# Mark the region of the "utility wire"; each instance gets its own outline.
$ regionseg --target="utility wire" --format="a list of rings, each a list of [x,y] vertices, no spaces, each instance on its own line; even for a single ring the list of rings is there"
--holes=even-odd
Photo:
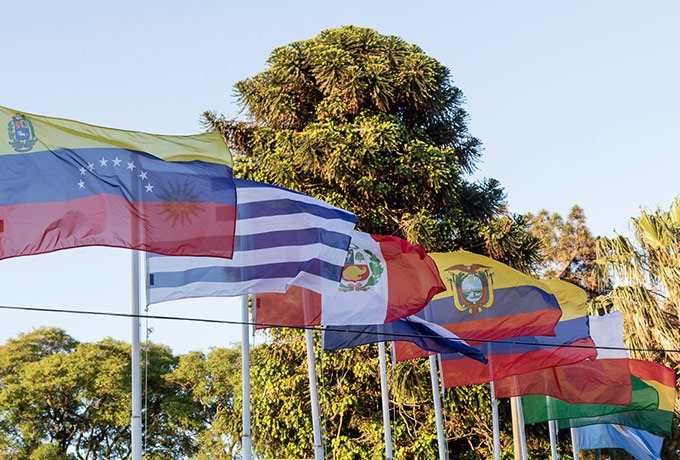
[[[9,310],[56,313],[129,318],[142,318],[162,320],[209,323],[215,324],[248,325],[263,329],[268,328],[286,328],[304,330],[321,330],[319,326],[292,326],[280,324],[224,320],[205,318],[150,315],[145,314],[135,315],[128,313],[104,312],[85,310],[71,310],[67,309],[0,305],[0,310]],[[489,340],[460,337],[456,339],[452,338],[448,339],[480,343],[492,343],[516,345],[529,345],[543,347],[551,347],[589,349],[593,348],[605,350],[621,350],[643,352],[680,353],[680,349],[629,348],[601,346],[594,347],[586,345],[562,344],[543,344],[525,341],[521,338],[515,339]],[[421,334],[391,333],[385,333],[377,331],[370,331],[371,335],[410,338],[414,337],[427,338],[440,338],[440,336],[430,336]],[[322,330],[338,332],[356,333],[361,331],[341,326],[325,326]]]

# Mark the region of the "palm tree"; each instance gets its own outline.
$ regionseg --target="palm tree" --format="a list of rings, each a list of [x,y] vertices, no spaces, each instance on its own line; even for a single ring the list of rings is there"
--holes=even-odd
[[[651,359],[677,369],[680,362],[680,354],[660,351],[648,352],[635,350],[676,350],[680,348],[680,335],[678,327],[680,323],[680,199],[676,198],[668,212],[658,209],[652,213],[641,211],[641,216],[631,219],[634,241],[620,235],[613,238],[602,238],[598,241],[597,254],[597,265],[600,270],[600,279],[613,282],[616,287],[607,295],[596,298],[593,303],[594,307],[608,311],[613,309],[621,311],[625,318],[627,344],[634,349],[632,355],[642,359]]]
[[[597,266],[601,269],[600,278],[617,286],[609,294],[596,298],[590,305],[597,310],[620,310],[624,316],[624,333],[627,345],[632,348],[631,355],[636,358],[657,361],[676,370],[676,377],[680,368],[680,353],[668,351],[680,350],[680,199],[676,197],[668,212],[658,209],[652,213],[641,211],[641,216],[631,219],[634,242],[623,236],[599,239]],[[680,427],[678,420],[680,405],[676,391],[675,422],[672,436],[664,442],[664,453],[676,452],[680,445]]]

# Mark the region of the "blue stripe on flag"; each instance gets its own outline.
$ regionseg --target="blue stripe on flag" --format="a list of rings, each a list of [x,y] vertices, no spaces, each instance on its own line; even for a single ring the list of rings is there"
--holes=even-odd
[[[191,283],[199,282],[234,283],[262,279],[291,278],[302,272],[313,274],[329,280],[338,279],[341,275],[343,266],[334,265],[318,259],[313,259],[302,262],[285,262],[236,267],[230,266],[210,266],[174,272],[155,272],[150,280],[150,288],[158,288],[179,287]]]
[[[354,214],[309,196],[281,187],[235,178],[237,197],[237,214],[235,243],[233,259],[214,260],[209,258],[167,257],[147,253],[147,300],[149,304],[175,299],[214,296],[230,296],[261,292],[285,292],[292,284],[323,293],[336,293],[356,220]]]
[[[266,216],[289,215],[300,214],[304,213],[327,219],[340,218],[345,218],[346,221],[350,216],[345,213],[339,213],[333,209],[319,205],[298,201],[293,202],[291,199],[282,199],[280,200],[272,200],[265,202],[246,203],[239,205],[237,212],[237,218],[243,220],[256,218]]]
[[[306,229],[275,231],[257,234],[243,235],[239,235],[235,236],[234,245],[234,251],[245,251],[287,246],[301,246],[313,244],[321,244],[333,248],[344,249],[348,247],[351,239],[350,235],[340,233],[317,228],[304,228]]]
[[[661,460],[661,453],[664,437],[645,431],[619,425],[601,424],[588,426],[575,428],[579,447],[583,450],[591,450],[605,448],[619,448],[626,451],[637,459],[642,460]]]
[[[413,343],[423,349],[431,352],[447,354],[454,353],[486,363],[487,360],[483,352],[469,345],[462,339],[443,336],[431,327],[424,320],[417,321],[406,318],[383,324],[360,326],[327,327],[324,331],[323,346],[324,350],[335,350],[368,344],[389,341],[404,341]],[[450,336],[454,335],[447,331]]]

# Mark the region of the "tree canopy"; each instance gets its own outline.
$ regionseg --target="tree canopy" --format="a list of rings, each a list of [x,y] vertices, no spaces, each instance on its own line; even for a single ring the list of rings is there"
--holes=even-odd
[[[468,132],[463,92],[453,84],[449,70],[418,47],[395,36],[383,36],[372,29],[349,26],[323,31],[316,37],[277,48],[271,53],[266,70],[234,85],[246,120],[230,120],[211,112],[204,113],[208,126],[222,132],[233,151],[236,175],[299,190],[356,213],[360,231],[400,236],[431,251],[448,251],[462,248],[491,255],[514,266],[525,267],[533,262],[537,243],[526,231],[526,222],[506,213],[504,191],[494,178],[472,183],[468,178],[481,154],[481,142]]]
[[[596,248],[598,239],[592,235],[586,224],[586,218],[584,210],[575,204],[566,217],[542,209],[536,214],[529,213],[525,215],[530,225],[530,232],[541,241],[541,256],[536,268],[537,275],[542,278],[563,280],[577,285],[586,290],[591,298],[604,293],[611,289],[611,280],[601,280],[599,267],[596,261]]]
[[[58,328],[40,328],[10,340],[0,348],[0,457],[17,459],[113,459],[126,458],[130,453],[130,417],[131,397],[130,344],[108,339],[95,343],[80,343]],[[145,368],[147,417],[145,421],[145,436],[148,453],[159,459],[174,459],[198,450],[193,433],[187,429],[188,422],[198,410],[192,399],[164,378],[178,363],[167,347],[150,344],[147,350],[149,365]]]

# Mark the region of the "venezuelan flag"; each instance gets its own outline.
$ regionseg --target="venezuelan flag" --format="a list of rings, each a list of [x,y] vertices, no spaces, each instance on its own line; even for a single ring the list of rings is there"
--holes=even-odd
[[[127,248],[172,255],[232,257],[236,209],[236,193],[231,171],[231,157],[219,132],[189,136],[164,136],[99,127],[69,120],[33,115],[0,106],[0,119],[8,129],[0,129],[0,259],[93,245]]]

